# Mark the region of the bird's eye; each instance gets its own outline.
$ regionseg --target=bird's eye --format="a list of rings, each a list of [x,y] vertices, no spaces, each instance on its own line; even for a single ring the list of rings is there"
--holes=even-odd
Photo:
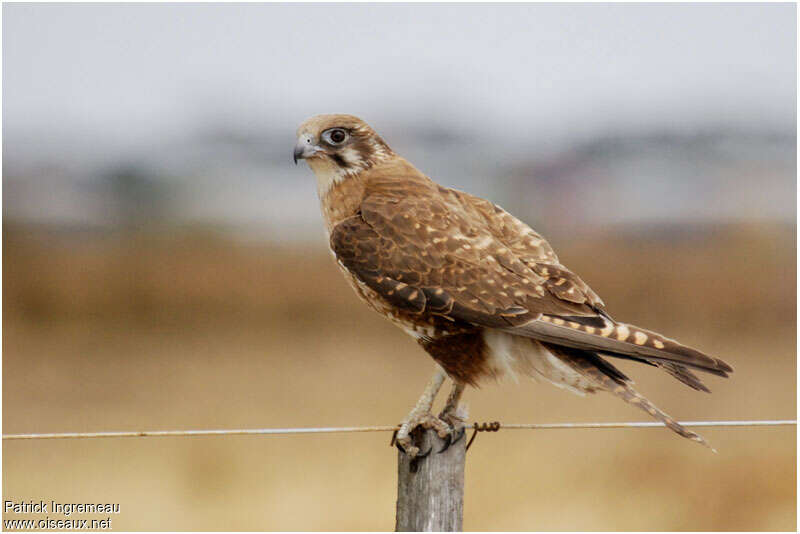
[[[335,145],[341,144],[347,137],[347,133],[344,129],[338,128],[333,128],[323,133],[323,138],[329,143]]]

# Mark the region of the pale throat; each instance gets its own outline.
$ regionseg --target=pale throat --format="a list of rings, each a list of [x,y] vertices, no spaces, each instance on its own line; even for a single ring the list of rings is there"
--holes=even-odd
[[[363,197],[365,186],[360,171],[346,171],[332,162],[321,159],[316,160],[310,159],[308,162],[317,180],[317,186],[321,209],[327,231],[329,235],[334,226],[343,220],[355,214],[358,210]]]
[[[327,158],[311,158],[306,161],[316,177],[318,197],[323,200],[333,186],[346,178],[347,174],[343,169]]]

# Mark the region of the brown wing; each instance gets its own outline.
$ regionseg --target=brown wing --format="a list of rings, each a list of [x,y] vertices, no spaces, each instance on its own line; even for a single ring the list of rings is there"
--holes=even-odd
[[[495,328],[557,344],[661,362],[675,362],[722,375],[731,370],[726,364],[657,334],[628,325],[614,323],[602,311],[602,301],[577,277],[560,264],[544,240],[520,227],[520,222],[490,203],[465,202],[444,188],[436,187],[399,190],[395,180],[390,191],[382,191],[375,185],[362,202],[360,214],[344,220],[331,232],[331,246],[341,264],[393,305],[414,313],[440,315],[452,320]],[[527,242],[514,232],[527,236]]]
[[[586,303],[594,310],[601,310],[605,305],[598,295],[581,279],[561,264],[552,248],[544,238],[527,225],[497,205],[486,200],[466,193],[441,187],[442,194],[457,201],[465,210],[484,220],[492,234],[509,249],[521,261],[532,270],[546,279],[545,286],[548,291],[560,299],[581,304]]]
[[[538,274],[524,263],[502,242],[492,234],[484,219],[449,203],[434,191],[429,194],[399,194],[371,194],[362,201],[360,214],[341,222],[331,232],[331,246],[340,262],[373,289],[395,305],[421,313],[432,313],[485,326],[503,327],[522,324],[539,316],[542,312],[561,315],[584,316],[597,314],[585,303],[558,298],[548,290],[549,279]]]

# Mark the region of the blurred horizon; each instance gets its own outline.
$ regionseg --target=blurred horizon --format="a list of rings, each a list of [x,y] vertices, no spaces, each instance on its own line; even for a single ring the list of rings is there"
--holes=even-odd
[[[296,125],[319,112],[348,112],[364,117],[400,153],[439,183],[491,198],[548,235],[627,224],[714,223],[748,220],[794,221],[795,154],[796,80],[794,5],[413,5],[70,5],[4,5],[3,115],[4,217],[10,220],[77,229],[99,229],[156,220],[174,226],[210,225],[235,235],[286,242],[296,240],[322,243],[313,176],[303,164],[297,169],[289,163]],[[553,211],[572,213],[570,228],[547,228]]]

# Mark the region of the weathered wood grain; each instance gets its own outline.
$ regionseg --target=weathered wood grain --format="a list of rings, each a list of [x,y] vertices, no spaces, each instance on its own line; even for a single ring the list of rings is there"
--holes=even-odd
[[[396,518],[396,531],[449,532],[463,530],[463,505],[466,438],[461,439],[442,453],[437,452],[443,448],[445,441],[438,437],[434,430],[428,430],[416,436],[420,440],[422,452],[433,446],[432,452],[426,457],[418,460],[411,460],[401,451],[398,457],[398,492]]]

